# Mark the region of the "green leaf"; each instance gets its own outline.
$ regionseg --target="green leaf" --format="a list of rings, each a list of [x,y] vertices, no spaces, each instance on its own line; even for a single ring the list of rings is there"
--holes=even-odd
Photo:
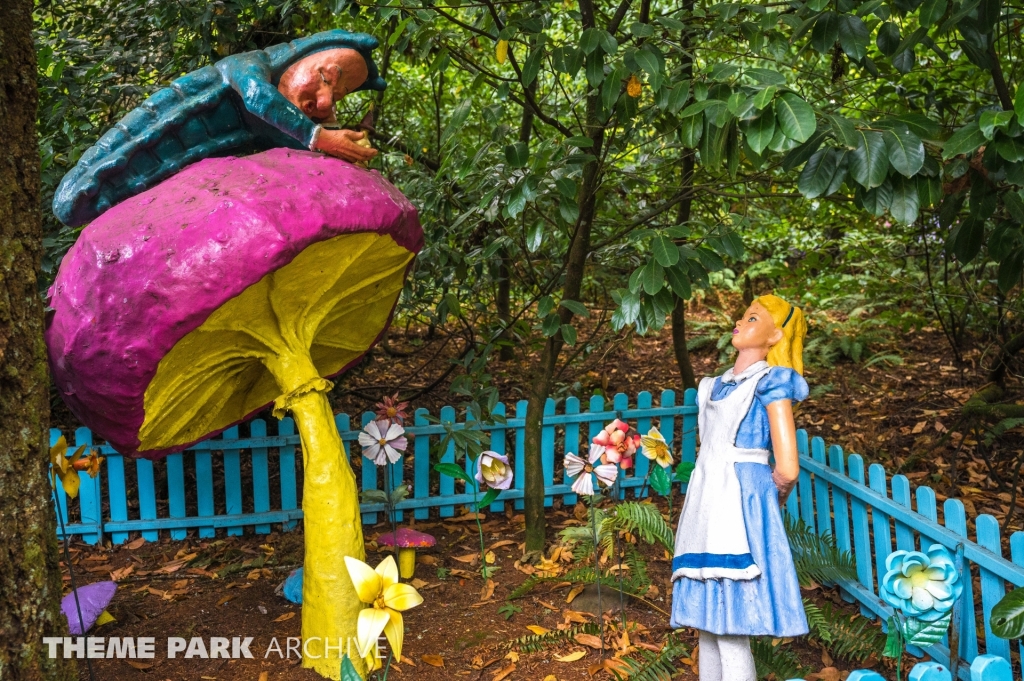
[[[892,56],[894,60],[900,55],[908,51],[912,51],[916,45],[920,43],[921,39],[927,34],[927,28],[923,26],[919,26],[918,28],[900,42]]]
[[[539,299],[537,306],[537,313],[539,318],[547,317],[552,311],[554,307],[554,303],[553,298],[549,295],[545,295]]]
[[[744,127],[745,139],[755,153],[760,155],[769,145],[775,133],[776,121],[773,107],[770,106],[763,110],[759,116],[751,121],[745,122]]]
[[[662,266],[667,268],[675,265],[679,258],[679,252],[677,246],[669,239],[662,235],[656,235],[651,242],[651,247],[655,258]]]
[[[479,501],[476,507],[476,512],[480,511],[495,501],[500,494],[501,490],[490,488]]]
[[[1014,110],[1017,115],[1019,123],[1024,127],[1024,84],[1018,85],[1018,87],[1014,104]]]
[[[928,623],[911,617],[904,621],[904,635],[906,644],[922,647],[928,647],[941,641],[949,627],[952,613],[948,611],[942,618]]]
[[[565,343],[570,346],[575,346],[577,339],[577,331],[571,324],[561,324],[560,329],[561,335]]]
[[[877,187],[863,192],[860,197],[863,207],[869,212],[877,217],[881,217],[889,207],[891,202],[893,190],[890,182],[887,178],[882,184]]]
[[[883,653],[883,657],[894,658],[900,658],[903,653],[903,649],[901,631],[896,618],[890,617],[887,624],[888,633],[885,646]]]
[[[923,142],[915,135],[905,128],[896,130],[887,130],[882,133],[888,155],[889,161],[894,169],[905,177],[911,177],[921,170],[924,163],[925,153]]]
[[[812,30],[811,45],[818,52],[824,54],[829,52],[839,37],[839,17],[832,11],[820,14],[817,19]]]
[[[466,98],[456,106],[451,115],[442,135],[442,143],[446,142],[456,131],[460,130],[468,117],[471,109],[472,99]]]
[[[523,85],[528,87],[536,78],[540,68],[544,52],[543,45],[535,47],[530,53],[525,62],[522,68],[522,79]]]
[[[609,55],[614,55],[618,48],[618,44],[615,38],[607,30],[598,30],[599,44],[604,52]]]
[[[560,302],[560,306],[567,309],[575,315],[586,318],[590,316],[589,312],[583,304],[577,301],[567,299]]]
[[[673,113],[678,112],[685,103],[689,96],[690,88],[690,80],[685,80],[677,84],[671,89],[668,99],[668,110]]]
[[[870,131],[859,130],[855,132],[859,139],[857,146],[850,155],[849,168],[850,173],[855,180],[866,189],[872,189],[882,184],[887,176],[889,164],[886,154],[886,145],[881,133]]]
[[[1001,157],[1012,163],[1024,160],[1024,137],[1008,137],[1004,135],[1000,135],[995,144],[995,148]]]
[[[363,681],[362,678],[353,665],[347,654],[344,653],[341,664],[341,681]]]
[[[948,139],[944,142],[942,156],[944,161],[961,154],[971,154],[979,147],[985,143],[986,139],[977,122],[971,122],[958,130]]]
[[[762,85],[780,86],[786,84],[786,77],[777,71],[765,68],[752,67],[744,69],[744,74],[752,78]]]
[[[777,90],[777,86],[771,85],[761,90],[754,96],[753,101],[755,108],[762,110],[771,104]]]
[[[434,470],[443,475],[461,480],[472,485],[472,479],[462,466],[454,463],[439,463],[434,465]]]
[[[604,55],[600,52],[596,51],[586,56],[586,74],[588,85],[593,88],[600,86],[605,79],[604,66]]]
[[[956,229],[953,244],[953,253],[961,263],[966,264],[973,260],[979,252],[983,241],[985,220],[967,216]]]
[[[815,132],[811,139],[787,153],[782,162],[782,168],[787,172],[801,165],[809,159],[822,143],[826,136],[826,132],[823,129]]]
[[[629,29],[631,34],[637,37],[642,38],[649,37],[654,34],[654,28],[649,24],[638,22],[634,22]]]
[[[628,292],[622,296],[620,306],[623,319],[625,324],[633,324],[638,318],[640,310],[640,300],[638,292]]]
[[[863,20],[858,16],[845,14],[840,16],[839,27],[839,41],[844,52],[854,61],[860,61],[866,54],[866,49],[870,41],[870,34]]]
[[[891,58],[892,64],[897,71],[902,74],[907,74],[912,71],[916,63],[916,56],[913,48],[900,50]]]
[[[687,484],[692,473],[695,468],[695,464],[692,462],[682,461],[677,466],[674,472],[674,480],[680,483]]]
[[[693,103],[688,106],[679,114],[680,118],[688,118],[704,112],[709,109],[712,109],[708,114],[708,118],[714,118],[719,108],[727,107],[726,102],[716,99],[707,99],[702,101]]]
[[[587,28],[582,33],[579,45],[580,49],[587,55],[591,54],[600,44],[601,36],[600,38],[601,29],[593,28]]]
[[[692,293],[689,277],[687,273],[687,269],[681,262],[667,269],[665,273],[672,292],[678,297],[684,300],[689,299]]]
[[[836,169],[836,154],[834,148],[826,147],[815,152],[808,161],[799,177],[798,184],[798,189],[805,198],[812,199],[822,195],[829,186]]]
[[[529,252],[534,253],[539,249],[543,241],[544,231],[543,223],[539,222],[527,232],[527,248]]]
[[[551,52],[551,57],[552,65],[556,71],[566,74],[573,78],[578,73],[583,64],[585,56],[583,51],[571,46],[568,45],[557,48]]]
[[[662,466],[652,463],[652,467],[650,471],[649,478],[650,487],[661,496],[667,496],[671,491],[672,482],[669,477],[666,471]]]
[[[981,113],[978,119],[979,128],[982,133],[988,140],[993,140],[996,130],[1005,130],[1014,117],[1014,111],[993,111],[989,110]]]
[[[997,283],[1000,290],[1003,294],[1007,293],[1015,286],[1020,283],[1021,275],[1024,270],[1024,250],[1017,248],[1012,251],[1007,257],[1000,262],[997,275]],[[996,611],[994,607],[991,620],[994,634],[995,632],[995,621]],[[995,634],[1003,638],[1009,638],[998,633]],[[1021,638],[1019,635],[1014,638]]]
[[[1024,225],[1024,198],[1018,193],[1010,191],[1003,195],[1003,199],[1004,205],[1015,222]]]
[[[948,0],[925,0],[921,8],[919,15],[920,26],[929,27],[936,23],[945,15],[948,3]]]
[[[513,168],[521,168],[527,165],[529,158],[529,144],[522,142],[518,142],[514,144],[506,146],[504,152],[507,163]]]
[[[816,130],[816,122],[813,108],[798,96],[792,93],[785,93],[777,100],[775,108],[779,124],[787,137],[801,143],[806,142]]]
[[[893,193],[889,209],[894,219],[903,224],[908,225],[912,224],[916,221],[919,211],[919,200],[916,180],[901,177],[897,175],[892,177]]]
[[[900,44],[900,33],[899,26],[893,22],[889,21],[884,23],[878,31],[876,38],[876,45],[881,53],[889,58],[895,54]]]
[[[635,53],[634,57],[638,65],[651,77],[656,77],[660,75],[661,71],[661,60],[646,46]]]
[[[575,224],[579,217],[579,207],[575,200],[570,198],[563,198],[559,203],[558,207],[560,216],[569,224]]]
[[[843,116],[837,115],[827,115],[836,139],[841,144],[849,149],[855,149],[861,144],[861,139],[853,122]]]
[[[664,285],[664,268],[656,261],[652,260],[645,265],[641,277],[642,285],[645,292],[649,295],[653,295],[659,292]]]
[[[541,328],[542,332],[545,337],[551,337],[560,331],[559,330],[561,321],[559,315],[555,313],[549,313],[542,321]]]

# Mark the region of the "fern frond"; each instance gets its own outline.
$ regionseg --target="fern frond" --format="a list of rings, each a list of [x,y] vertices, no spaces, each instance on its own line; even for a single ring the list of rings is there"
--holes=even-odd
[[[832,535],[819,535],[800,519],[786,515],[785,520],[786,529],[799,581],[802,586],[808,586],[813,582],[832,584],[845,580],[853,581],[857,579],[855,560],[850,552],[839,550]]]
[[[537,652],[551,645],[571,640],[579,634],[585,634],[600,635],[601,626],[596,623],[584,623],[561,630],[551,631],[545,634],[524,636],[504,643],[506,648],[516,648],[519,652],[528,653]]]
[[[781,645],[773,645],[772,637],[751,637],[750,643],[758,678],[764,679],[773,674],[776,680],[792,679],[804,676],[804,671],[796,654],[787,646]]]
[[[547,583],[557,583],[588,584],[595,583],[595,569],[591,566],[584,566],[570,570],[563,574],[555,576],[540,576],[532,575],[508,595],[506,599],[510,601],[524,597],[540,584]],[[624,574],[621,584],[622,592],[630,596],[641,596],[646,591],[649,581],[638,580],[633,574]],[[606,572],[602,572],[600,580],[602,585],[613,589],[619,589],[620,582],[618,577]]]
[[[661,514],[659,509],[654,504],[646,502],[628,501],[616,505],[613,520],[615,529],[628,532],[637,536],[645,542],[651,544],[660,544],[669,551],[674,550],[674,539],[672,530]]]
[[[804,607],[807,614],[812,637],[819,639],[835,658],[840,658],[859,663],[873,656],[880,657],[885,645],[886,637],[877,624],[858,614],[849,615],[834,609],[831,603],[825,603],[821,608],[804,598]]]
[[[619,658],[619,661],[629,668],[624,673],[612,669],[612,674],[617,681],[623,681],[627,679],[631,681],[670,681],[678,672],[673,662],[687,653],[686,647],[669,636],[660,652],[656,653],[645,650],[639,650],[634,654],[639,654],[640,659],[635,659],[628,657]]]

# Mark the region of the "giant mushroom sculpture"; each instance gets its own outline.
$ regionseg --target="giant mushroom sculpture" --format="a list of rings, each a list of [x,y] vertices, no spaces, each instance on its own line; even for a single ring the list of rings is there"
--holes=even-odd
[[[272,403],[279,419],[289,410],[295,418],[304,454],[303,512],[306,543],[302,635],[311,642],[303,665],[338,679],[343,643],[356,640],[356,621],[362,606],[346,571],[344,556],[365,557],[357,487],[326,396],[332,384],[326,379],[344,371],[363,356],[387,327],[412,259],[422,246],[422,233],[413,204],[377,173],[309,152],[277,149],[247,157],[207,159],[188,167],[161,184],[115,206],[86,227],[64,261],[49,295],[53,314],[45,334],[55,383],[74,414],[123,454],[156,459],[226,429]],[[330,657],[323,655],[323,640],[331,641]]]

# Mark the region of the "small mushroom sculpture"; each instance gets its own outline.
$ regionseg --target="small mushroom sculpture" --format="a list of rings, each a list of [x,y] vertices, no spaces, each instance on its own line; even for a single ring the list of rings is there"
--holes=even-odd
[[[435,538],[431,535],[408,528],[399,528],[395,533],[388,532],[379,536],[376,543],[381,546],[398,547],[399,571],[401,578],[408,579],[413,578],[416,561],[416,548],[428,548],[434,546],[436,542]]]
[[[276,149],[251,156],[207,159],[187,167],[157,186],[116,205],[87,226],[63,262],[49,296],[52,315],[45,334],[54,381],[72,412],[122,454],[156,459],[216,434],[272,404],[278,419],[291,411],[298,429],[304,457],[303,506],[305,539],[302,637],[312,641],[304,665],[335,679],[341,667],[333,644],[356,639],[356,621],[362,606],[347,575],[344,556],[365,557],[357,486],[326,395],[333,377],[358,362],[387,328],[411,262],[422,245],[422,233],[414,206],[378,173],[310,152]],[[330,639],[330,658],[321,648]]]

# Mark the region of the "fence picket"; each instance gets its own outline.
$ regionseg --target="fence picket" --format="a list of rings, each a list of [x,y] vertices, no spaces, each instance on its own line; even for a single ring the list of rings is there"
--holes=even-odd
[[[829,494],[829,486],[827,481],[816,476],[814,480],[815,501],[817,525],[817,533],[821,535],[833,534],[832,528],[831,509]],[[826,466],[826,449],[824,441],[821,437],[816,437],[811,440],[811,458]]]
[[[81,534],[84,542],[95,545],[102,542],[102,507],[101,475],[93,477],[83,471],[78,473],[80,479],[79,498],[80,524],[87,526],[94,527],[96,531]],[[83,445],[87,448],[83,452],[83,456],[89,456],[93,443],[91,430],[81,427],[75,430],[75,437],[74,450]]]
[[[270,510],[269,470],[268,449],[264,447],[253,447],[251,451],[253,478],[253,505],[255,514],[264,513]],[[255,438],[266,438],[267,434],[266,422],[261,419],[254,419],[250,424],[250,437]],[[272,531],[270,524],[257,524],[254,531],[258,534],[268,534]]]
[[[811,474],[807,471],[801,468],[798,478],[796,495],[799,501],[800,512],[799,516],[807,526],[813,530],[815,526],[814,509]],[[797,444],[799,457],[809,457],[809,445],[806,430],[797,430]]]
[[[445,497],[454,495],[455,485],[455,479],[446,475],[440,475],[439,488],[440,496]],[[446,406],[441,409],[440,415],[440,419],[442,423],[450,424],[455,422],[456,418],[456,412],[451,406]],[[441,462],[446,463],[455,463],[455,444],[453,440],[450,440],[444,453],[441,458]],[[454,516],[455,511],[455,507],[451,505],[440,506],[440,515],[442,518]]]
[[[127,502],[127,491],[125,479],[124,458],[118,453],[107,453],[105,462],[108,492],[108,498],[111,521],[119,522],[128,521]],[[111,532],[111,542],[116,545],[128,542],[129,533],[125,532]]]
[[[565,424],[564,437],[565,435],[563,454],[571,453],[578,454],[580,449],[580,430],[578,421],[570,421]],[[580,403],[577,397],[571,396],[566,399],[565,412],[566,416],[574,416],[580,414]],[[563,507],[573,507],[577,502],[577,494],[571,493],[563,495]],[[563,467],[563,484],[571,485],[572,480]]]
[[[639,494],[643,485],[643,481],[648,475],[650,469],[651,461],[642,455],[642,450],[638,447],[637,451],[634,457],[633,477],[638,481],[640,486],[635,489],[634,496]],[[637,395],[637,410],[650,410],[653,404],[651,392],[643,391]],[[637,432],[645,435],[650,431],[651,425],[651,417],[642,416],[637,418]],[[643,496],[648,496],[649,492],[645,490]]]
[[[690,388],[684,392],[684,407],[693,407],[693,412],[686,412],[682,418],[681,450],[681,460],[691,463],[695,462],[698,422],[696,411],[697,390]],[[687,485],[681,485],[681,491],[685,493]]]
[[[239,515],[243,513],[243,508],[241,478],[240,449],[229,445],[234,441],[239,440],[238,427],[234,426],[224,431],[221,439],[224,443],[223,455],[224,459],[224,472],[226,515]],[[241,536],[243,532],[243,527],[239,525],[229,526],[226,533],[230,536]]]
[[[359,457],[361,466],[361,491],[375,490],[379,488],[377,479],[378,475],[378,467],[371,461],[362,456],[361,448],[357,443],[349,444],[350,452],[350,457]],[[375,525],[378,521],[378,514],[374,512],[362,512],[362,524]],[[360,423],[360,429],[364,429],[374,418],[374,413],[365,411],[361,416]]]
[[[870,594],[875,594],[873,572],[873,565],[867,505],[862,497],[856,494],[852,494],[850,499],[853,536],[854,555],[859,584]],[[862,457],[857,454],[852,454],[847,457],[848,476],[862,488],[865,484],[864,465]],[[861,609],[861,614],[874,620],[874,613],[862,604]]]
[[[137,459],[136,464],[136,473],[140,515],[140,520],[156,520],[157,516],[153,462],[147,459]],[[157,541],[159,537],[158,530],[142,530],[142,537],[147,541]]]
[[[543,425],[541,433],[541,449],[543,477],[545,490],[553,486],[554,472],[555,425]],[[543,414],[545,421],[556,414],[556,403],[552,398],[548,398],[545,403]],[[544,506],[550,508],[553,504],[553,496],[547,495],[544,499]]]
[[[851,551],[850,520],[847,493],[840,489],[833,488],[833,509],[835,524],[835,530],[834,534],[837,546],[842,551],[847,552]],[[828,449],[830,467],[841,475],[845,475],[844,454],[842,447],[833,444]]]
[[[170,518],[181,519],[186,518],[184,474],[184,457],[180,452],[166,457],[165,462],[167,474],[168,500],[168,514]],[[170,531],[171,540],[181,540],[186,538],[187,530],[183,528],[177,528]]]
[[[516,429],[515,436],[515,458],[514,456],[515,467],[514,484],[516,489],[522,494],[525,487],[525,427]],[[516,404],[515,412],[517,421],[525,421],[528,401],[524,400],[519,400]],[[514,501],[514,506],[515,510],[524,510],[524,501],[522,495]]]
[[[1001,541],[999,524],[995,517],[984,513],[976,518],[977,543],[998,556],[1002,557]],[[1003,579],[983,568],[979,568],[983,613],[989,613],[994,606],[1006,594]],[[992,633],[988,616],[983,618],[985,634],[985,654],[997,655],[1009,661],[1010,648],[1008,640],[997,637]]]
[[[290,510],[297,509],[297,484],[295,462],[295,447],[291,444],[280,444],[279,449],[280,488],[282,503],[282,510]],[[288,438],[294,435],[294,421],[290,416],[278,421],[278,432],[280,438]],[[297,521],[285,521],[284,530],[290,530],[297,526]]]
[[[880,581],[886,573],[885,561],[892,551],[892,538],[889,516],[876,507],[871,510],[874,541],[874,549],[876,565],[876,573]],[[883,467],[876,463],[870,465],[868,471],[869,487],[874,491],[884,497],[888,496],[887,488],[886,473]]]
[[[912,510],[912,505],[909,481],[903,474],[892,475],[891,483],[892,499],[909,510]],[[905,524],[894,518],[896,545],[898,550],[915,551],[916,545],[913,531]]]
[[[1016,531],[1011,534],[1009,542],[1012,563],[1019,566],[1024,566],[1024,532]],[[1020,659],[1024,659],[1024,641],[1018,641],[1018,653]]]
[[[194,459],[196,474],[197,500],[197,511],[199,517],[213,517],[215,513],[212,455],[209,450],[194,452]],[[216,528],[212,526],[201,526],[198,530],[198,537],[203,538],[212,538],[216,536]]]
[[[978,655],[978,646],[975,611],[973,607],[964,607],[962,613],[960,639],[960,655],[965,660],[972,660]],[[943,508],[945,527],[967,540],[967,529],[966,516],[963,503],[956,499],[946,499]],[[965,561],[964,582],[962,597],[965,604],[974,604],[970,564]]]
[[[505,426],[499,424],[491,431],[489,448],[496,453],[506,455],[506,437],[507,431]],[[493,416],[504,418],[506,412],[504,403],[497,403],[492,411]],[[498,513],[504,512],[504,501],[494,501],[489,507],[490,511]]]

